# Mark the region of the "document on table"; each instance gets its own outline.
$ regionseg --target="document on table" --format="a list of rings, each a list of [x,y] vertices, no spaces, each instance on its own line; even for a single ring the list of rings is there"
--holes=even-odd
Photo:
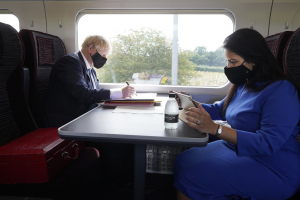
[[[157,93],[137,93],[137,95],[135,95],[130,98],[113,99],[109,100],[112,101],[154,101],[157,95]]]
[[[118,106],[114,109],[113,113],[138,113],[155,114],[163,114],[164,112],[164,107],[160,106],[144,107],[125,106]]]

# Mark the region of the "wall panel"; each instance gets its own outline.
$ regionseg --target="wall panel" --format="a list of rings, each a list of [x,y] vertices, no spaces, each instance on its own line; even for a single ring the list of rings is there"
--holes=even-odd
[[[274,3],[272,11],[270,27],[270,35],[285,31],[293,31],[300,27],[300,18],[299,14],[300,6],[300,2],[284,2],[275,0]],[[288,21],[289,25],[288,29],[285,29],[285,23]]]
[[[265,36],[267,35],[267,31],[269,16],[270,3],[237,3],[237,1],[229,0],[192,1],[167,0],[161,1],[156,0],[148,1],[123,1],[114,0],[110,1],[66,1],[62,2],[54,1],[45,1],[48,21],[48,32],[51,34],[57,35],[63,39],[66,44],[68,53],[75,51],[77,47],[76,40],[76,17],[79,12],[84,9],[226,9],[232,12],[236,18],[236,29],[250,27],[253,20],[254,24],[254,28],[260,31]],[[62,21],[63,27],[60,29],[58,25],[59,21]],[[98,25],[96,21],[94,25]],[[102,26],[99,21],[99,26]]]
[[[28,29],[35,30],[43,32],[46,32],[46,22],[45,17],[44,6],[42,1],[0,1],[0,9],[7,9],[11,11],[15,15],[18,17],[20,25],[20,29]],[[32,20],[34,23],[34,27],[29,26]]]

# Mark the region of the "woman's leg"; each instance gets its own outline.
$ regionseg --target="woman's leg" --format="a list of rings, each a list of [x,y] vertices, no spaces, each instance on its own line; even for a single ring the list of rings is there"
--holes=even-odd
[[[178,190],[177,191],[177,200],[191,200],[183,194]]]
[[[194,200],[206,199],[221,200],[233,198],[233,196],[245,198],[272,200],[286,199],[294,188],[273,170],[252,157],[245,156],[241,157],[237,157],[234,147],[223,141],[217,141],[210,143],[204,148],[193,148],[185,151],[179,155],[177,157],[174,164],[174,186],[185,196]]]

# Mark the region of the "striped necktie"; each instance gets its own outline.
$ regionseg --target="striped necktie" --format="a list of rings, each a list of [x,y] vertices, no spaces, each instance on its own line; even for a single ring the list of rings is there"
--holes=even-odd
[[[86,70],[88,70],[88,73],[90,77],[93,84],[93,88],[96,89],[97,89],[95,82],[94,76],[92,70],[94,69],[90,68]]]

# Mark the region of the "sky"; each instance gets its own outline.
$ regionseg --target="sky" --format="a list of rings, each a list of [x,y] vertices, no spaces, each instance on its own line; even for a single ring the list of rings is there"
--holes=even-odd
[[[129,34],[130,29],[139,30],[142,28],[152,28],[160,31],[171,40],[173,35],[173,14],[86,14],[79,19],[78,26],[78,41],[79,49],[86,36],[98,34],[104,36],[111,42],[115,36],[119,34]],[[206,46],[208,51],[214,51],[221,46],[225,38],[233,32],[233,23],[231,19],[225,15],[221,14],[180,14],[178,17],[178,43],[181,49],[194,51],[197,46]]]
[[[9,24],[13,27],[19,32],[19,21],[17,17],[15,15],[11,14],[0,14],[0,22],[4,23]]]

